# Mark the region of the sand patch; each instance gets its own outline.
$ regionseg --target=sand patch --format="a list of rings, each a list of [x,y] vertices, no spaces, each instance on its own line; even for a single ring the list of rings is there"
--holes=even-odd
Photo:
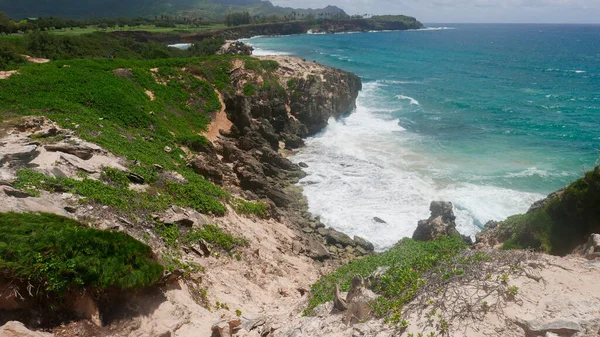
[[[225,104],[221,93],[216,90],[214,91],[218,96],[219,100],[221,104],[221,111],[217,112],[212,123],[208,126],[208,130],[205,135],[209,141],[213,142],[217,140],[221,130],[228,132],[231,128],[233,124],[228,118],[225,109]]]
[[[154,101],[155,100],[155,96],[153,92],[149,90],[145,90],[146,95],[150,98],[151,101]]]
[[[18,74],[18,71],[14,70],[10,70],[12,71],[0,71],[0,80],[7,79],[13,75]]]
[[[27,55],[20,55],[28,61],[32,63],[40,64],[47,63],[51,61],[50,59],[40,58],[34,57]]]

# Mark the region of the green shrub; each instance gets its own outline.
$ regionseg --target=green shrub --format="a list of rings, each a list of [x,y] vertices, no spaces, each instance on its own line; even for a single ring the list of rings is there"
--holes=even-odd
[[[251,83],[246,83],[243,88],[243,92],[245,96],[252,96],[252,95],[256,94],[257,91],[255,86]]]
[[[548,202],[544,207],[527,214],[510,217],[499,225],[504,230],[511,232],[512,236],[504,243],[503,249],[519,249],[528,248],[539,249],[547,253],[562,255],[569,253],[578,245],[584,243],[588,235],[600,231],[600,167],[597,166],[591,171],[585,173],[584,177],[577,180],[565,188],[561,195]]]
[[[353,261],[339,268],[332,273],[323,277],[312,286],[310,299],[305,314],[310,315],[317,305],[333,300],[334,286],[339,283],[341,291],[348,291],[350,287],[350,282],[354,276],[359,275],[366,277],[379,267],[389,267],[388,271],[382,276],[374,291],[381,295],[376,304],[375,309],[378,316],[390,319],[395,322],[400,318],[397,314],[413,297],[419,287],[423,273],[432,268],[442,261],[450,259],[466,247],[461,238],[451,237],[446,237],[430,242],[422,242],[409,239],[404,239],[384,253],[373,255]]]
[[[187,244],[194,244],[202,239],[216,247],[228,252],[229,252],[238,247],[242,247],[248,244],[245,239],[233,237],[231,234],[225,232],[216,225],[205,224],[201,229],[192,229],[186,236],[183,241]]]
[[[52,214],[12,213],[0,213],[0,282],[14,282],[24,284],[31,283],[35,289],[61,297],[67,291],[86,288],[101,290],[110,288],[127,289],[145,287],[154,284],[162,275],[163,267],[152,259],[151,248],[123,233],[104,231],[81,227],[76,221]]]
[[[235,198],[231,203],[236,212],[240,214],[250,214],[255,215],[261,218],[266,218],[267,216],[268,205],[262,201],[254,202],[250,202],[239,198]]]

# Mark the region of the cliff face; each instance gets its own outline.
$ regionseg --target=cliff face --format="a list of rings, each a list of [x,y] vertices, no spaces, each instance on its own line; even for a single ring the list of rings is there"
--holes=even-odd
[[[414,18],[403,16],[384,16],[382,17],[374,17],[370,19],[324,20],[319,20],[315,22],[304,21],[300,21],[242,26],[210,31],[202,31],[191,34],[184,34],[180,35],[181,39],[189,42],[200,41],[206,38],[217,37],[228,39],[239,39],[262,35],[284,35],[303,34],[309,31],[318,32],[333,33],[355,31],[407,30],[424,28],[423,24]]]

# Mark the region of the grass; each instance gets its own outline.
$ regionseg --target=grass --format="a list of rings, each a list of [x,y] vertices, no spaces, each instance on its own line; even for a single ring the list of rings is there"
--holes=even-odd
[[[228,77],[223,64],[230,62],[228,57],[209,57],[192,59],[144,60],[78,60],[55,62],[39,65],[29,65],[20,68],[21,74],[0,82],[0,115],[8,116],[29,115],[43,115],[57,122],[63,127],[74,129],[79,137],[97,144],[116,154],[138,163],[130,169],[151,183],[158,177],[153,164],[181,173],[191,183],[186,185],[170,185],[163,187],[175,200],[176,204],[193,207],[204,213],[223,214],[225,210],[220,200],[227,196],[222,190],[186,167],[185,154],[178,146],[180,141],[188,145],[202,145],[205,139],[197,134],[206,130],[211,115],[221,109],[221,105],[212,85],[180,69],[190,66],[205,70],[207,81],[216,78],[222,81]],[[112,204],[120,203],[123,198],[113,198],[97,196]],[[151,90],[156,98],[151,101],[144,91]],[[86,183],[113,193],[106,188],[91,182]],[[173,149],[170,153],[164,150],[167,146]],[[154,68],[158,68],[157,74],[150,72]],[[79,190],[78,184],[71,182]],[[88,188],[85,194],[91,193]]]
[[[248,245],[247,241],[242,238],[238,238],[224,231],[216,225],[206,224],[199,228],[193,228],[183,234],[178,225],[158,223],[154,228],[154,231],[162,238],[167,247],[174,248],[178,248],[181,244],[190,246],[203,240],[212,245],[212,247],[223,251],[231,254],[234,249],[244,247]]]
[[[323,277],[312,286],[310,299],[305,314],[310,316],[317,305],[333,300],[334,286],[339,283],[341,291],[348,291],[350,287],[350,282],[354,276],[360,275],[365,278],[375,271],[378,267],[389,267],[388,271],[383,275],[373,290],[380,295],[375,307],[375,311],[378,316],[385,318],[392,322],[396,323],[400,321],[402,307],[412,300],[423,281],[422,276],[426,272],[440,263],[453,257],[466,247],[460,238],[452,238],[448,237],[429,242],[421,242],[408,239],[403,239],[390,249],[384,253],[373,255],[353,261],[339,268],[332,273]]]
[[[578,245],[584,243],[589,235],[600,231],[600,167],[596,166],[593,170],[586,172],[584,176],[566,187],[562,195],[550,201],[542,208],[527,214],[512,216],[500,224],[501,228],[512,232],[512,236],[504,243],[504,249],[518,249],[529,248],[538,249],[550,254],[563,255],[568,254]]]
[[[193,208],[200,212],[221,215],[225,214],[226,208],[214,197],[201,192],[215,186],[193,175],[195,181],[191,181],[187,184],[168,183],[158,184],[147,192],[138,192],[128,189],[129,182],[125,174],[114,169],[105,168],[101,176],[102,181],[89,178],[79,180],[61,177],[55,178],[27,169],[18,171],[14,186],[34,195],[39,195],[41,190],[53,192],[58,191],[68,192],[84,197],[79,203],[97,203],[112,207],[115,212],[125,215],[139,215],[166,210],[171,205]],[[220,195],[224,198],[224,192],[216,190]]]
[[[96,32],[106,32],[108,33],[126,31],[124,32],[133,31],[142,31],[154,33],[171,33],[175,34],[182,33],[190,33],[205,30],[219,29],[227,27],[223,24],[213,24],[197,27],[190,25],[181,25],[179,24],[174,27],[158,27],[155,25],[146,25],[118,27],[110,27],[104,30],[101,29],[97,26],[91,25],[84,28],[79,27],[71,28],[66,28],[58,30],[50,30],[49,33],[57,35],[77,35],[90,34]]]
[[[261,201],[255,202],[251,202],[244,200],[240,198],[236,198],[231,201],[233,207],[238,214],[255,215],[261,218],[265,218],[268,216],[267,212],[268,208],[267,204]]]
[[[67,291],[88,288],[100,291],[113,288],[126,289],[145,287],[154,284],[163,273],[163,267],[153,260],[151,248],[123,233],[105,231],[81,227],[76,221],[53,214],[13,213],[0,213],[0,271],[0,282],[13,282],[24,285],[29,284],[42,291],[41,297],[51,295],[61,298]]]

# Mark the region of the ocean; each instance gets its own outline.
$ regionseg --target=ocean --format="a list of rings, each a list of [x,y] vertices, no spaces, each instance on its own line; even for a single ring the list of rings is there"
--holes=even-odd
[[[502,220],[513,214],[525,212],[533,202],[580,177],[583,171],[592,169],[599,157],[600,141],[600,25],[457,25],[431,25],[423,30],[318,35],[312,34],[278,37],[258,37],[243,41],[255,46],[255,54],[292,55],[356,73],[362,78],[364,86],[358,97],[356,111],[342,119],[330,121],[327,129],[306,141],[307,146],[292,157],[293,161],[306,163],[308,176],[300,181],[312,212],[325,224],[351,235],[359,235],[373,242],[379,251],[386,249],[403,237],[410,237],[419,220],[429,217],[429,203],[433,200],[453,201],[459,232],[473,236],[488,220]],[[375,222],[374,217],[382,218],[386,223]]]

